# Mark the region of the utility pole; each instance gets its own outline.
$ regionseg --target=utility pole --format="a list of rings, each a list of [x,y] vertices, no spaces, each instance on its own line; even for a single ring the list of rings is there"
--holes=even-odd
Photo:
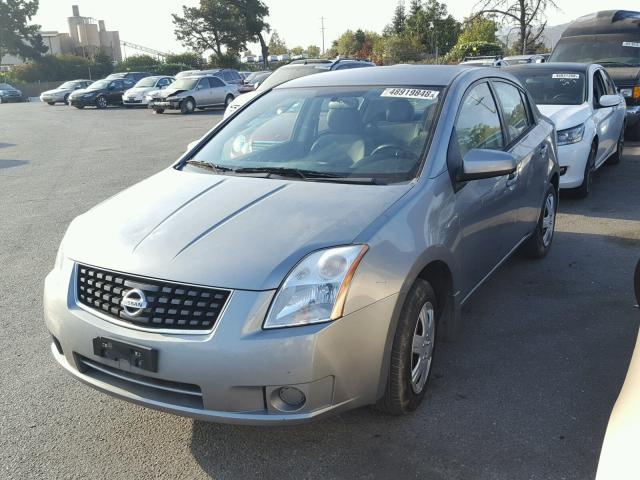
[[[321,23],[322,41],[322,53],[324,56],[325,52],[325,28],[324,23],[325,17],[321,17]]]

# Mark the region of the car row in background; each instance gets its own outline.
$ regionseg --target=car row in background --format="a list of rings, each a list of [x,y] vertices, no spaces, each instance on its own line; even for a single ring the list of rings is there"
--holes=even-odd
[[[504,69],[520,79],[535,101],[540,111],[554,122],[557,132],[558,157],[561,169],[560,187],[564,189],[572,189],[575,195],[582,198],[591,192],[593,173],[605,163],[616,164],[620,162],[624,145],[625,107],[625,99],[618,91],[608,73],[602,66],[594,64],[562,63],[543,63],[511,66]]]
[[[307,59],[303,60],[297,60],[290,63],[279,68],[265,79],[253,90],[240,96],[231,102],[225,110],[224,117],[225,119],[234,113],[254,98],[259,95],[260,92],[269,90],[283,83],[293,79],[324,72],[367,67],[375,67],[374,63],[360,60],[344,59],[332,60],[314,59]]]
[[[21,91],[17,89],[11,85],[6,83],[0,83],[0,103],[20,102],[26,101]]]

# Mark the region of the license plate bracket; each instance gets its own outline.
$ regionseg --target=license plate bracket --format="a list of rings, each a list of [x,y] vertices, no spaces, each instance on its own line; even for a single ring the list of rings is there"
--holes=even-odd
[[[152,372],[158,372],[158,351],[150,347],[127,343],[105,337],[97,337],[93,339],[93,350],[94,354],[100,357],[115,361],[124,360],[128,361],[131,366]]]

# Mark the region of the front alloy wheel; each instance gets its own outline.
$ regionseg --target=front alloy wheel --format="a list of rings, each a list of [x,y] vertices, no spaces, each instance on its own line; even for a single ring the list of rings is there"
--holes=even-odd
[[[186,114],[192,114],[195,109],[195,103],[193,99],[189,98],[186,98],[181,104],[181,113]]]
[[[430,302],[426,302],[421,309],[416,324],[413,339],[411,361],[411,383],[414,394],[420,394],[424,387],[430,371],[435,338],[435,310],[433,306]]]
[[[107,108],[107,101],[106,97],[102,96],[99,96],[96,101],[96,105],[98,109],[103,109]]]

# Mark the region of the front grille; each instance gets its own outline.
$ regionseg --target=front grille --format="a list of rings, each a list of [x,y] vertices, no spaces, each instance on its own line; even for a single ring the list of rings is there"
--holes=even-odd
[[[130,275],[101,269],[84,265],[77,265],[76,294],[78,302],[85,306],[99,311],[113,318],[141,327],[156,329],[189,330],[208,330],[212,329],[222,312],[231,294],[229,290],[199,287]],[[130,307],[126,310],[121,304],[123,297],[133,289],[141,290],[146,300],[145,308]],[[135,300],[140,299],[135,295]]]

